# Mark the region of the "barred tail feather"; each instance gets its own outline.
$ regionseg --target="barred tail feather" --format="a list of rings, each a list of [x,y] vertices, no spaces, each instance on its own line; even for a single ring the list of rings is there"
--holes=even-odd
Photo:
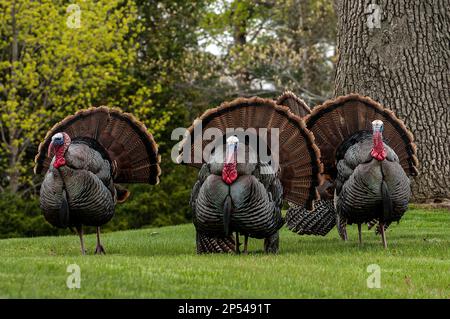
[[[302,205],[291,205],[286,214],[286,221],[288,229],[300,235],[316,235],[325,236],[336,224],[336,213],[334,207],[333,202],[328,200],[320,200],[315,202],[315,207],[313,211],[309,211]]]
[[[233,236],[221,237],[211,237],[197,231],[197,254],[212,253],[235,253],[235,241]]]

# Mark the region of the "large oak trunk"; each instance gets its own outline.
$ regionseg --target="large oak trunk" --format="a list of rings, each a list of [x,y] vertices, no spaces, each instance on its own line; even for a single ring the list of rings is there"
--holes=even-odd
[[[447,0],[413,1],[399,0],[395,1],[381,0],[376,1],[377,5],[373,5],[371,1],[337,0],[334,5],[338,19],[338,50],[339,54],[335,82],[335,96],[353,93],[369,96],[395,112],[413,132],[418,147],[419,175],[413,182],[413,199],[419,202],[433,200],[450,199],[450,32],[450,12]]]

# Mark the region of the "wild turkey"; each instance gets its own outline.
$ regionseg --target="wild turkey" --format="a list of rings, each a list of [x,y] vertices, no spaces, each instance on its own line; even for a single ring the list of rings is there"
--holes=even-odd
[[[304,205],[295,204],[290,202],[286,215],[286,226],[292,231],[300,235],[319,235],[324,236],[336,225],[336,215],[333,200],[334,185],[324,176],[322,176],[323,182],[317,189],[321,199],[315,201],[313,210],[309,211]],[[305,102],[290,91],[285,91],[276,101],[277,104],[287,106],[293,113],[302,118],[312,113],[309,107]]]
[[[271,99],[251,98],[240,98],[207,111],[188,129],[189,133],[181,145],[183,151],[178,161],[192,166],[200,168],[198,179],[192,190],[191,201],[193,220],[197,233],[197,253],[224,252],[239,252],[239,233],[245,236],[244,250],[246,254],[248,236],[264,240],[264,251],[274,253],[278,251],[279,239],[278,231],[284,223],[281,212],[283,198],[298,204],[306,204],[309,208],[317,196],[315,188],[319,183],[321,167],[319,161],[320,155],[310,132],[306,129],[302,120],[290,112],[287,107],[278,105]],[[266,129],[268,133],[274,132],[279,129],[278,152],[271,148],[273,140],[255,130]],[[202,154],[209,146],[211,150],[203,161],[190,161],[185,157],[195,158],[195,154]],[[207,139],[201,137],[211,129],[215,129],[215,143],[211,135]],[[270,160],[264,159],[260,152],[267,152],[271,155]],[[273,165],[277,157],[279,153],[279,168]],[[232,235],[236,231],[236,242]],[[240,128],[230,132],[231,128]],[[203,134],[196,134],[199,130]]]
[[[58,228],[75,227],[79,234],[82,254],[85,254],[82,225],[97,226],[97,244],[95,253],[106,253],[100,241],[100,226],[108,222],[113,216],[116,202],[123,202],[128,198],[129,192],[116,183],[141,183],[158,184],[160,172],[159,164],[160,159],[155,141],[144,125],[133,116],[116,109],[100,107],[80,111],[73,115],[67,117],[48,131],[44,140],[40,145],[35,160],[35,174],[45,174],[40,191],[40,205],[48,222]]]
[[[410,183],[408,175],[413,176],[417,175],[417,168],[416,147],[413,141],[413,135],[397,117],[389,110],[367,97],[352,94],[326,102],[322,105],[315,107],[310,115],[305,118],[307,126],[314,134],[317,144],[321,151],[321,160],[324,166],[324,173],[335,186],[334,204],[337,212],[337,225],[340,237],[347,241],[346,225],[356,223],[359,231],[359,240],[361,244],[361,224],[368,223],[373,226],[376,220],[379,224],[377,228],[382,236],[383,247],[387,247],[385,230],[390,223],[400,220],[406,210],[410,197]]]

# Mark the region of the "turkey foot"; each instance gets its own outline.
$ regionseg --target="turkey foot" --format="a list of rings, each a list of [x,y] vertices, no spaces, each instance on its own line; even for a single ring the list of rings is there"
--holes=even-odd
[[[97,244],[95,252],[95,254],[106,254],[104,247],[100,244]]]
[[[279,233],[277,232],[271,236],[264,239],[264,249],[265,253],[272,253],[276,254],[278,252],[279,246]]]
[[[81,254],[84,255],[86,254],[85,245],[84,247],[83,230],[81,224],[80,226],[76,226],[76,229],[78,233],[80,240],[81,250]]]
[[[95,254],[106,254],[104,247],[101,245],[100,240],[100,227],[97,227],[97,243],[96,247]]]

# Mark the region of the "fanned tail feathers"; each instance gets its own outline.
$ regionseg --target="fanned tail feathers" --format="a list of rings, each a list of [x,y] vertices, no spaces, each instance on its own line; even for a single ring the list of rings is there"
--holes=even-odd
[[[333,178],[337,176],[336,161],[336,156],[338,148],[349,138],[358,132],[368,131],[372,131],[372,121],[377,120],[383,121],[384,125],[383,137],[388,145],[392,148],[397,155],[400,163],[406,174],[412,176],[416,176],[418,163],[413,135],[399,118],[390,110],[384,107],[370,98],[356,94],[350,94],[345,96],[341,96],[335,99],[327,101],[321,105],[315,107],[311,113],[305,117],[305,121],[309,130],[313,132],[316,143],[320,149],[321,153],[321,159],[324,166],[324,173],[328,174]]]
[[[152,136],[144,125],[131,114],[123,112],[119,109],[102,106],[101,107],[85,109],[67,117],[55,125],[48,131],[44,140],[39,146],[38,153],[35,158],[35,174],[46,173],[52,159],[46,154],[53,135],[59,132],[66,132],[72,140],[82,142],[97,150],[111,165],[114,183],[141,183],[158,184],[160,173],[158,147]]]
[[[287,106],[291,111],[293,113],[298,116],[302,118],[311,113],[311,109],[310,108],[306,103],[306,102],[301,99],[294,94],[293,92],[289,91],[285,91],[276,101],[277,104]]]

